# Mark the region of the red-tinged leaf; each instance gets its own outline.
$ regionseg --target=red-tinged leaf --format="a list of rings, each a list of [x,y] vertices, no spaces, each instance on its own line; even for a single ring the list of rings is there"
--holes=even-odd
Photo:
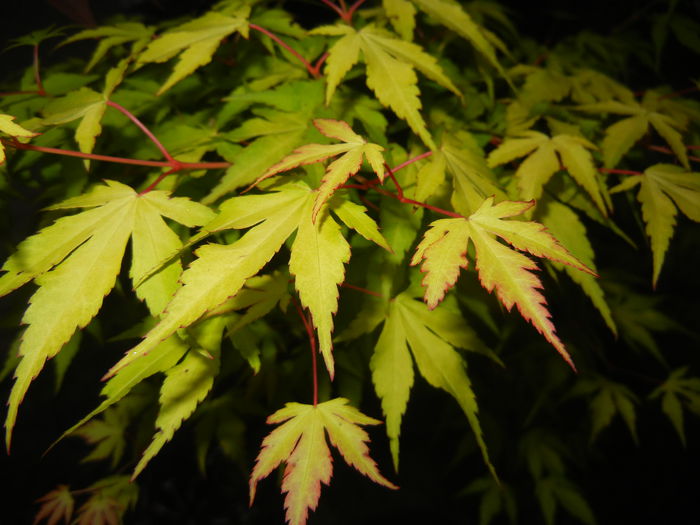
[[[411,261],[411,265],[415,265],[424,260],[421,271],[426,274],[422,282],[426,289],[425,298],[426,303],[430,309],[434,309],[444,297],[447,291],[456,283],[461,268],[467,269],[468,263],[466,255],[469,234],[469,223],[462,219],[442,219],[434,222],[419,245]]]
[[[433,222],[417,249],[411,261],[412,266],[422,262],[421,271],[426,274],[422,283],[426,289],[424,300],[430,308],[434,308],[444,297],[447,290],[455,284],[460,268],[467,266],[466,250],[470,238],[476,249],[476,265],[482,285],[490,292],[495,288],[499,299],[509,311],[515,303],[520,312],[559,352],[569,364],[573,365],[568,353],[556,335],[544,298],[538,291],[543,286],[532,270],[539,269],[534,262],[520,253],[498,242],[493,236],[497,235],[519,250],[565,264],[594,275],[593,271],[563,248],[554,237],[547,232],[544,226],[536,222],[512,221],[503,220],[523,213],[533,206],[533,202],[504,201],[495,205],[491,196],[482,203],[479,209],[466,219],[444,219]]]
[[[301,166],[323,161],[331,157],[342,154],[339,158],[329,164],[319,187],[313,210],[313,222],[323,206],[338,188],[359,171],[365,158],[380,180],[384,181],[384,160],[382,154],[383,148],[377,144],[367,143],[365,139],[355,133],[345,121],[329,119],[315,119],[314,124],[323,135],[343,141],[342,144],[325,145],[321,144],[308,144],[299,148],[263,173],[252,186],[256,185],[267,178]]]
[[[552,344],[570,366],[576,369],[567,351],[555,332],[555,328],[550,319],[550,315],[546,307],[546,299],[537,291],[543,287],[541,282],[534,273],[528,270],[538,270],[537,264],[525,256],[504,246],[481,230],[474,229],[471,236],[472,241],[476,247],[477,261],[476,265],[482,285],[490,292],[495,288],[498,298],[509,311],[515,303],[523,317],[534,325],[537,330]]]
[[[33,524],[36,525],[43,520],[46,520],[46,525],[56,525],[61,521],[67,525],[69,524],[73,514],[74,504],[74,500],[72,494],[68,485],[59,485],[53,490],[49,492],[36,501],[42,504],[34,519]]]
[[[370,458],[366,443],[370,438],[359,425],[373,425],[381,423],[364,415],[349,405],[345,398],[337,398],[314,406],[290,402],[267,419],[268,424],[283,423],[265,438],[250,479],[250,503],[254,500],[257,483],[268,475],[284,460],[286,464],[281,490],[285,494],[286,521],[293,525],[302,525],[306,523],[309,509],[315,510],[320,496],[321,484],[329,484],[332,474],[332,458],[325,437],[326,431],[332,444],[338,448],[346,462],[374,481],[389,488],[398,488],[380,474],[374,461]]]

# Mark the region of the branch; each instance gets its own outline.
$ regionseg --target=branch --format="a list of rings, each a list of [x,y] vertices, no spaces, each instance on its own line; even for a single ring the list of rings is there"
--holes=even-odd
[[[249,24],[249,28],[259,31],[273,40],[303,63],[308,72],[315,78],[318,78],[320,75],[316,69],[299,53],[273,33],[262,27],[255,24]]]
[[[317,368],[316,345],[315,333],[313,327],[304,313],[299,303],[292,297],[293,302],[306,330],[310,343],[312,358],[313,389],[313,405],[317,407],[318,401],[318,389]]]
[[[33,63],[34,75],[37,86],[37,93],[42,96],[46,96],[46,92],[43,85],[40,73],[39,48],[39,45],[38,43],[33,46]]]
[[[643,175],[643,173],[638,171],[633,170],[617,169],[599,168],[598,171],[605,173],[613,174],[632,175],[638,176]]]
[[[650,150],[659,152],[672,155],[676,154],[669,148],[661,146],[651,145],[646,145],[645,147]],[[687,156],[688,159],[696,162],[700,162],[700,157],[692,156]],[[688,145],[687,149],[696,149],[696,148],[689,146]]]
[[[3,143],[16,149],[37,151],[41,152],[81,158],[115,163],[144,166],[169,168],[173,169],[177,167],[175,171],[195,169],[224,169],[230,167],[232,163],[224,162],[203,162],[195,163],[174,161],[178,166],[173,166],[173,162],[163,161],[151,161],[87,153],[71,150],[67,150],[56,148],[45,147],[21,143],[15,140],[9,141],[2,139]]]
[[[128,110],[119,104],[110,100],[107,100],[106,104],[118,110],[125,115],[140,128],[143,132],[155,145],[161,152],[166,159],[172,164],[177,162],[162,144],[146,126],[134,115]]]

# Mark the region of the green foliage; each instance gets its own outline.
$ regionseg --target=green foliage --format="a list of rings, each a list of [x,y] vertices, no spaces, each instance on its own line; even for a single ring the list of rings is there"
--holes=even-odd
[[[506,9],[492,1],[386,0],[369,4],[322,1],[341,18],[324,26],[263,0],[223,0],[199,15],[150,24],[122,19],[68,36],[61,44],[63,53],[76,41],[97,40],[92,55],[40,68],[38,43],[66,31],[40,30],[15,42],[33,47],[36,59],[26,73],[10,80],[0,102],[0,207],[10,216],[13,202],[32,194],[39,209],[20,230],[35,231],[22,241],[5,222],[0,296],[27,294],[27,307],[9,297],[7,357],[0,376],[10,389],[5,425],[8,451],[27,392],[52,358],[57,392],[65,391],[73,373],[94,384],[93,370],[74,370],[82,356],[105,346],[104,384],[98,399],[51,438],[82,437],[85,461],[105,463],[106,475],[87,488],[72,490],[64,483],[41,497],[36,522],[119,523],[138,501],[138,485],[166,450],[192,430],[192,455],[203,473],[215,452],[248,471],[255,461],[245,448],[263,421],[279,424],[262,442],[249,482],[251,505],[259,482],[285,462],[281,483],[288,523],[305,524],[332,475],[331,442],[348,464],[385,488],[395,488],[369,455],[370,436],[361,426],[381,423],[352,405],[383,413],[387,441],[375,430],[372,452],[393,466],[400,486],[406,459],[422,452],[405,446],[411,403],[431,403],[424,427],[455,430],[464,444],[446,461],[461,473],[453,494],[481,501],[473,513],[485,525],[504,513],[512,523],[531,520],[519,508],[538,507],[547,525],[556,523],[562,511],[582,523],[595,525],[597,511],[578,469],[621,420],[634,446],[645,444],[644,419],[662,412],[687,447],[685,413],[700,413],[700,379],[689,348],[698,338],[685,326],[698,313],[696,298],[665,313],[664,297],[680,279],[696,283],[700,190],[697,86],[680,92],[625,77],[616,66],[635,56],[610,39],[584,32],[546,48],[518,34]],[[672,0],[667,11],[650,15],[654,44],[640,60],[655,70],[672,34],[690,53],[698,53],[697,24],[684,18]],[[558,424],[580,408],[575,436],[558,435]],[[423,400],[422,382],[450,395]],[[676,331],[671,345],[657,342],[662,331]]]

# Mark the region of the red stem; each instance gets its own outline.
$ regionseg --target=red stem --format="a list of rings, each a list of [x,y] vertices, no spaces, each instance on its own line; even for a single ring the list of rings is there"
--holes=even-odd
[[[434,153],[431,151],[429,151],[412,158],[408,160],[396,167],[391,170],[386,166],[390,173],[394,173],[407,166],[418,161],[431,156]]]
[[[354,13],[365,1],[366,0],[357,0],[350,8],[347,12],[347,18],[344,18],[347,23],[350,24],[352,20],[352,17]]]
[[[179,170],[172,169],[164,172],[159,176],[145,189],[138,194],[140,195],[144,195],[155,189],[160,182],[167,176]]]
[[[616,169],[599,168],[599,171],[605,173],[615,174],[630,175],[634,175],[638,176],[644,174],[641,172],[632,170]]]
[[[312,68],[313,69],[312,73],[315,77],[319,77],[320,75],[320,70],[322,65],[323,65],[327,58],[329,54],[328,52],[324,52],[319,58],[316,63]]]
[[[175,168],[171,162],[163,161],[152,161],[110,156],[104,155],[84,153],[77,151],[38,146],[29,144],[25,144],[15,141],[7,142],[3,142],[17,149],[37,151],[67,156],[117,163],[143,166],[156,167]],[[207,162],[193,163],[176,161],[178,165],[177,171],[188,169],[223,169],[232,166],[227,162]]]
[[[323,3],[332,9],[342,18],[345,16],[345,12],[339,7],[335,4],[329,0],[321,0]]]
[[[35,44],[33,48],[33,64],[35,80],[37,85],[39,95],[44,96],[46,95],[42,81],[40,73],[39,48],[39,44]]]
[[[370,295],[377,297],[383,297],[383,295],[377,292],[364,288],[350,284],[346,282],[342,282],[344,283],[341,283],[341,287],[351,289]]]
[[[171,165],[178,164],[180,162],[174,159],[163,145],[145,125],[134,115],[128,110],[119,104],[110,100],[107,100],[106,104],[118,110],[126,116],[143,131],[143,132],[155,145],[161,152]]]
[[[41,93],[37,90],[29,90],[27,91],[18,91],[4,92],[0,92],[0,97],[11,96],[16,95],[35,94],[43,96],[45,96],[45,93]]]
[[[459,218],[465,218],[464,216],[458,213],[440,208],[404,197],[402,188],[395,177],[393,172],[389,166],[385,164],[389,176],[397,189],[397,194],[395,196],[400,202],[419,206],[450,217]],[[409,161],[399,166],[400,167],[404,167]],[[386,192],[385,194],[394,196],[390,192]],[[411,159],[411,161],[415,161],[415,159]]]
[[[675,153],[670,149],[666,147],[653,145],[647,145],[646,148],[650,150],[668,154],[675,155]],[[688,156],[688,159],[693,161],[700,162],[700,157]],[[696,149],[689,146],[688,149]]]
[[[694,92],[700,90],[700,88],[698,87],[693,86],[688,88],[671,93],[663,95],[658,98],[658,100],[660,100],[678,97],[688,93]]]
[[[317,368],[316,345],[316,341],[313,328],[307,317],[304,313],[299,303],[292,297],[293,302],[306,330],[310,343],[312,358],[313,389],[313,407],[317,406],[318,402],[318,389]]]
[[[262,27],[255,24],[249,24],[249,28],[259,31],[273,40],[303,63],[309,73],[315,78],[319,78],[319,73],[315,69],[303,56],[273,33]]]

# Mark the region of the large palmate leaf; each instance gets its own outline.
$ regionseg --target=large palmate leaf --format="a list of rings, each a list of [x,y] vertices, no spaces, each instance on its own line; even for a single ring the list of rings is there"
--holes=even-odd
[[[502,220],[521,214],[533,206],[534,202],[518,202],[506,201],[493,205],[493,198],[487,198],[479,209],[467,218],[443,219],[434,221],[417,248],[411,262],[412,266],[422,262],[421,270],[424,274],[425,301],[429,308],[435,308],[456,281],[461,268],[467,268],[467,244],[470,239],[476,250],[476,265],[482,285],[490,292],[495,288],[499,299],[509,311],[515,304],[522,316],[533,325],[557,350],[573,368],[573,363],[568,353],[556,334],[544,298],[538,290],[542,288],[541,281],[530,271],[539,268],[533,261],[516,250],[526,251],[530,254],[572,266],[585,272],[594,273],[559,244],[540,223]],[[510,243],[515,250],[497,242],[495,235]]]
[[[626,102],[610,101],[580,105],[577,109],[588,112],[597,113],[611,113],[627,117],[609,126],[606,130],[602,145],[603,158],[606,168],[614,168],[637,141],[641,139],[647,132],[650,126],[667,142],[683,166],[689,170],[689,163],[685,146],[682,139],[682,132],[687,128],[687,117],[677,113],[669,114],[663,104],[663,99],[656,93],[648,90],[640,103],[633,101]]]
[[[349,26],[333,26],[316,28],[313,33],[318,34],[337,35],[342,37],[331,47],[326,63],[327,86],[326,101],[330,101],[337,86],[343,78],[358,61],[361,51],[366,67],[366,79],[368,87],[373,90],[382,105],[391,108],[398,117],[406,121],[414,132],[420,137],[429,148],[436,149],[433,140],[420,113],[421,105],[415,68],[432,80],[459,95],[459,91],[445,74],[432,56],[426,53],[416,44],[394,38],[391,34],[370,24],[358,31]]]
[[[5,273],[0,279],[0,295],[6,294],[34,279],[39,286],[32,298],[22,320],[27,326],[18,352],[23,357],[15,372],[16,381],[11,393],[6,425],[8,445],[19,405],[30,383],[42,369],[46,360],[56,355],[77,329],[86,326],[99,310],[104,297],[114,285],[129,237],[141,235],[138,230],[149,229],[161,235],[174,235],[162,221],[161,214],[190,227],[206,222],[213,214],[207,207],[184,198],[170,198],[166,192],[156,191],[141,195],[129,187],[114,181],[106,181],[105,185],[98,185],[90,192],[55,205],[51,209],[93,208],[78,214],[62,218],[21,243],[17,252],[6,261],[2,269]],[[157,314],[176,287],[180,270],[154,275],[156,286],[146,285],[138,293]],[[153,260],[159,260],[169,254],[158,249],[169,250],[176,244],[168,241],[163,245],[134,241],[132,276],[136,276],[139,268],[150,267]]]
[[[527,155],[526,159],[521,162],[515,174],[520,192],[520,197],[526,200],[539,199],[542,194],[544,186],[555,173],[564,167],[577,183],[586,190],[602,213],[606,214],[606,208],[593,159],[588,149],[596,149],[595,145],[582,137],[564,134],[557,134],[551,137],[536,131],[526,131],[521,136],[508,138],[488,155],[488,163],[490,167],[501,165]]]
[[[15,118],[12,115],[0,114],[0,132],[11,137],[26,138],[36,137],[37,133],[32,132],[13,122]],[[0,164],[4,164],[6,157],[4,148],[4,144],[0,141]]]
[[[290,271],[295,277],[295,282],[302,304],[310,310],[314,325],[318,331],[321,352],[331,377],[334,373],[331,336],[333,329],[332,318],[337,309],[338,286],[344,279],[344,265],[350,258],[349,246],[335,221],[328,213],[322,212],[314,219],[314,210],[318,195],[303,183],[282,186],[279,191],[261,195],[247,195],[230,199],[222,205],[220,214],[203,228],[203,236],[221,230],[252,228],[231,245],[206,244],[194,252],[199,256],[182,275],[181,280],[184,286],[179,289],[163,314],[161,322],[150,331],[142,342],[131,350],[108,372],[108,378],[144,355],[180,328],[189,326],[204,315],[220,306],[240,291],[248,279],[257,274],[279,249],[291,234],[297,231],[297,236],[291,248]],[[366,221],[372,221],[367,216],[365,221],[351,221],[347,224],[361,232],[367,227],[375,231]],[[381,245],[381,236],[370,232]]]
[[[642,205],[642,214],[651,243],[653,258],[653,272],[652,283],[656,286],[664,260],[676,223],[677,208],[690,219],[696,222],[700,222],[700,173],[691,173],[678,166],[666,164],[656,164],[646,169],[642,175],[629,177],[620,184],[611,189],[611,193],[630,189],[637,185],[641,186],[637,196]]]
[[[250,503],[255,499],[257,483],[268,475],[284,460],[286,465],[281,491],[287,494],[285,498],[286,520],[292,525],[302,525],[306,523],[309,509],[315,510],[320,496],[321,484],[329,484],[332,474],[332,458],[326,439],[326,434],[348,464],[379,484],[392,489],[399,488],[382,476],[370,456],[367,444],[369,437],[360,425],[377,425],[379,421],[366,416],[348,404],[348,400],[341,397],[315,405],[290,403],[267,418],[268,424],[281,424],[265,438],[250,478]]]
[[[247,19],[250,12],[250,5],[242,5],[235,13],[227,14],[212,11],[194,20],[187,22],[168,31],[150,43],[143,53],[139,56],[138,63],[143,64],[153,62],[162,63],[180,54],[179,60],[171,75],[159,89],[158,94],[163,93],[175,84],[192,73],[198,68],[209,63],[213,54],[219,46],[222,39],[236,31],[247,39],[248,33],[248,24]]]

